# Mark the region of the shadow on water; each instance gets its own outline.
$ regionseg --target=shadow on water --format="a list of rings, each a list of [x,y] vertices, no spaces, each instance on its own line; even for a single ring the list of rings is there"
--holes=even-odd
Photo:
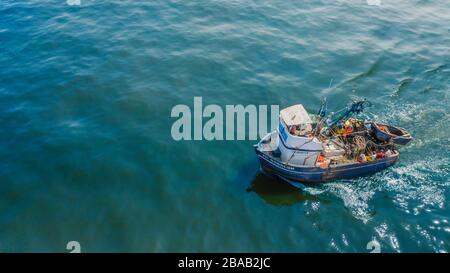
[[[285,205],[292,205],[296,203],[308,201],[321,201],[322,198],[302,192],[301,190],[276,177],[266,175],[259,171],[255,176],[252,182],[248,188],[247,187],[247,192],[254,192],[259,196],[266,202],[272,205],[282,206]]]

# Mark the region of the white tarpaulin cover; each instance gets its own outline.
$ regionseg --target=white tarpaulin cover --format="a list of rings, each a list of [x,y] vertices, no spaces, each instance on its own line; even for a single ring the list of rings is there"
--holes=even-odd
[[[281,118],[287,126],[297,125],[304,124],[311,124],[312,122],[307,112],[301,104],[297,104],[286,108],[281,110],[280,112],[280,116]]]

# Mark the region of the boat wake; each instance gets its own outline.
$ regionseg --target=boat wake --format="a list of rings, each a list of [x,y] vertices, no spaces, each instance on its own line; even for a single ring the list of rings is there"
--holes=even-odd
[[[326,192],[326,190],[325,189],[321,189],[317,187],[312,187],[304,186],[306,187],[302,189],[303,191],[304,192],[311,195],[320,195]]]
[[[418,215],[425,211],[428,212],[436,208],[442,209],[445,204],[445,187],[450,186],[450,181],[446,181],[446,175],[450,170],[450,163],[448,158],[438,160],[431,158],[426,158],[411,164],[397,166],[378,174],[347,180],[342,180],[329,183],[325,183],[319,186],[310,186],[306,185],[302,192],[314,195],[331,196],[342,200],[344,205],[354,217],[366,223],[377,213],[374,205],[375,197],[377,193],[392,200],[395,205],[402,211],[407,214]]]

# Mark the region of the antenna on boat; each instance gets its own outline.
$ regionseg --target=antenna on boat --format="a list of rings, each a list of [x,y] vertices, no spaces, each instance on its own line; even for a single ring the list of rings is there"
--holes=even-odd
[[[324,97],[322,100],[319,110],[317,114],[319,117],[324,118],[327,114],[327,97]]]
[[[313,136],[316,136],[318,132],[320,132],[322,126],[325,122],[327,113],[328,112],[327,105],[327,97],[324,97],[322,100],[320,107],[317,113],[318,123],[314,129],[313,132]],[[330,84],[331,86],[331,81]]]

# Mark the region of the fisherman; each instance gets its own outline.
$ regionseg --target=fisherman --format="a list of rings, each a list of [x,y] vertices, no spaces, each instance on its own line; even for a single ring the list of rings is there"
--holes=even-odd
[[[352,134],[353,132],[353,124],[351,119],[347,119],[349,120],[345,121],[344,125],[344,129],[342,135],[345,137]]]
[[[392,151],[389,149],[385,152],[385,156],[388,157],[390,157],[392,155]]]
[[[342,135],[345,137],[352,134],[353,132],[353,126],[349,126],[345,128]]]
[[[380,149],[376,154],[376,158],[379,159],[381,159],[385,157],[385,154],[383,149]]]
[[[358,158],[358,162],[366,162],[367,161],[366,157],[364,153],[360,154]]]
[[[289,131],[291,135],[295,135],[296,131],[296,129],[295,125],[292,125],[289,130]]]
[[[350,126],[352,126],[352,124],[351,119],[348,119],[344,124],[346,128]]]

